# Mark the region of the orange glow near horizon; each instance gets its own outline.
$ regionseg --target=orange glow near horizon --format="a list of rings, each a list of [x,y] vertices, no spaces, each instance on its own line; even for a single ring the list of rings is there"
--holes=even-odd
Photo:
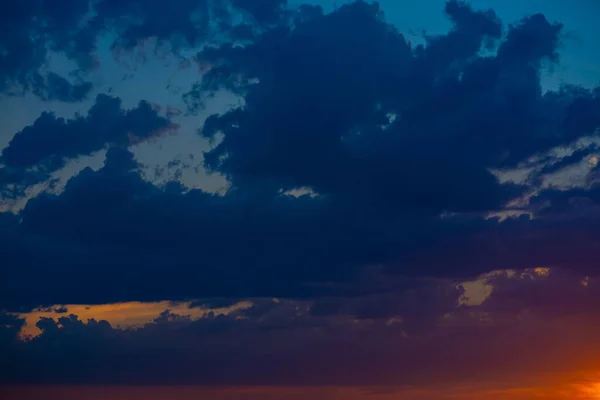
[[[600,399],[600,383],[594,383],[590,384],[581,384],[577,386],[580,395],[585,396],[581,398],[594,399]]]
[[[178,302],[163,301],[159,302],[130,302],[95,305],[57,305],[50,307],[48,311],[39,309],[26,313],[18,314],[19,318],[25,318],[25,325],[20,333],[21,340],[35,337],[42,332],[35,326],[41,317],[56,319],[74,314],[85,323],[89,319],[106,320],[115,328],[136,328],[155,320],[164,310],[169,310],[175,314],[186,316],[193,320],[201,318],[211,312],[225,315],[237,310],[251,307],[252,303],[248,301],[239,302],[229,307],[211,309],[200,307],[189,308],[191,302]],[[53,310],[61,307],[67,308],[67,313],[57,313]]]
[[[204,400],[248,400],[260,398],[266,400],[303,400],[308,398],[318,400],[479,400],[483,398],[490,400],[589,400],[600,399],[600,383],[594,384],[575,384],[549,387],[487,388],[478,385],[440,388],[402,387],[275,387],[271,386],[237,387],[157,386],[152,387],[134,386],[69,386],[37,387],[1,387],[4,400],[35,400],[41,395],[51,398],[76,398],[82,400],[98,400],[102,399],[127,400],[142,398],[146,400],[196,400],[200,398]]]
[[[335,382],[363,382],[412,385],[408,387],[295,387],[281,386],[229,387],[159,386],[155,387],[115,386],[94,387],[90,386],[20,387],[0,386],[0,400],[23,400],[43,398],[93,400],[105,399],[186,400],[363,400],[600,400],[600,347],[596,346],[600,325],[595,313],[573,313],[558,315],[523,313],[523,317],[514,318],[501,310],[479,326],[481,319],[477,314],[478,306],[484,302],[494,288],[487,279],[495,273],[515,281],[537,279],[545,283],[550,272],[547,268],[536,268],[520,274],[512,271],[498,271],[461,284],[463,292],[457,314],[441,321],[420,337],[416,334],[402,336],[403,329],[391,323],[390,329],[372,330],[382,334],[374,339],[390,345],[390,353],[398,358],[368,358],[360,361],[352,372],[376,371],[385,377],[380,380],[368,378],[356,381],[340,380]],[[151,322],[166,310],[195,321],[211,313],[223,315],[254,306],[251,301],[243,301],[228,307],[214,308],[190,307],[191,302],[132,302],[98,305],[59,305],[18,315],[27,321],[20,338],[34,337],[40,333],[34,324],[42,317],[57,319],[74,314],[85,323],[91,319],[108,321],[114,328],[135,329]],[[285,347],[288,342],[303,337],[305,330],[275,331],[283,339],[260,332],[249,338],[245,345],[268,347],[272,338],[276,344],[275,350]],[[364,320],[364,326],[357,328],[357,332],[371,332],[372,322]],[[583,292],[588,289],[576,276],[571,283]],[[192,350],[196,349],[196,342],[185,337],[182,343]],[[181,336],[159,336],[159,340],[178,340]],[[311,341],[307,341],[303,351],[312,352]],[[278,383],[276,379],[269,377],[261,382]],[[271,299],[274,304],[285,304],[285,300]],[[203,345],[210,346],[210,339],[202,337]],[[249,382],[231,377],[227,382]],[[63,314],[54,311],[61,307],[68,309]],[[416,346],[423,353],[413,352],[411,346]],[[407,366],[406,361],[420,360],[421,361]],[[397,318],[398,326],[404,323],[403,318]],[[288,382],[300,382],[289,376]],[[332,330],[330,334],[337,334],[340,330]],[[232,337],[217,337],[224,341]],[[597,284],[592,277],[590,286]],[[242,367],[246,359],[240,358]],[[351,326],[359,325],[353,321]]]

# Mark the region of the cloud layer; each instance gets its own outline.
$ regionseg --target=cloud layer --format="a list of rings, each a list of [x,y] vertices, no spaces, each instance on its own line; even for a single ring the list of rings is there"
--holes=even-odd
[[[536,368],[557,375],[562,364],[587,369],[598,351],[582,351],[598,332],[594,311],[599,299],[596,277],[600,235],[597,142],[600,125],[600,90],[564,85],[554,92],[542,89],[543,72],[560,64],[563,26],[535,13],[507,27],[492,10],[477,10],[462,2],[449,0],[444,11],[452,26],[446,34],[424,37],[424,45],[413,46],[385,17],[379,5],[358,0],[327,13],[315,5],[288,6],[285,1],[181,1],[175,6],[159,2],[96,0],[89,9],[78,2],[55,9],[40,0],[8,7],[12,29],[0,42],[0,90],[30,91],[45,100],[79,101],[93,89],[85,75],[92,71],[98,38],[114,34],[113,51],[129,51],[151,38],[178,57],[193,49],[201,79],[183,95],[192,115],[221,91],[234,92],[243,104],[207,118],[197,133],[213,143],[202,159],[207,170],[227,177],[227,193],[210,193],[173,181],[159,186],[148,180],[134,154],[136,145],[177,129],[177,117],[142,99],[135,108],[125,109],[120,98],[100,93],[86,115],[65,118],[46,112],[15,134],[0,156],[0,188],[4,197],[23,197],[34,184],[47,181],[69,161],[107,150],[103,167],[87,168],[68,180],[64,190],[30,197],[21,210],[0,212],[0,311],[0,344],[8,356],[0,367],[5,382],[117,383],[330,384],[409,384],[433,376],[439,381],[483,377],[478,365],[493,363],[498,377],[511,380]],[[42,334],[27,343],[17,340],[24,322],[12,314],[46,306],[129,302],[190,301],[212,308],[250,298],[254,306],[225,315],[210,314],[197,320],[167,311],[138,330],[119,329],[102,320],[83,321],[68,312],[37,322]],[[43,71],[50,51],[61,52],[78,64],[76,81]],[[587,167],[585,184],[566,188],[550,185],[553,175],[576,165]],[[479,302],[464,304],[473,284],[486,294]],[[515,170],[525,178],[510,179]]]

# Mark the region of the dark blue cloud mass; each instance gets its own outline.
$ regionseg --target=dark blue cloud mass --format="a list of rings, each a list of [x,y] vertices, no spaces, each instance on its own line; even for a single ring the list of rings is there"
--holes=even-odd
[[[145,101],[132,110],[122,110],[119,99],[100,94],[87,116],[66,121],[46,112],[16,135],[2,154],[2,178],[9,183],[24,182],[62,167],[66,161],[110,146],[103,169],[86,169],[69,180],[62,194],[42,194],[30,200],[17,216],[5,213],[3,278],[0,284],[0,307],[19,309],[47,304],[104,303],[112,301],[274,296],[296,298],[376,293],[382,289],[362,283],[365,268],[416,279],[470,277],[495,268],[525,268],[549,264],[594,273],[598,231],[595,217],[572,212],[558,216],[535,204],[548,195],[554,203],[561,201],[552,191],[538,191],[531,204],[520,208],[531,217],[488,218],[488,214],[506,211],[513,200],[532,194],[532,182],[514,183],[501,180],[491,171],[517,167],[553,149],[594,135],[598,126],[598,92],[570,86],[556,91],[543,91],[540,80],[545,68],[558,64],[562,26],[537,14],[505,29],[493,11],[478,11],[459,1],[449,1],[444,9],[453,26],[446,35],[426,36],[425,44],[414,47],[385,19],[379,5],[358,1],[327,13],[314,5],[288,9],[282,1],[260,3],[235,1],[230,4],[251,15],[253,34],[242,46],[235,35],[199,52],[197,61],[210,68],[190,93],[198,101],[224,87],[243,97],[244,105],[207,119],[199,134],[220,141],[205,154],[204,166],[227,177],[231,186],[225,196],[185,188],[175,181],[161,188],[142,178],[137,161],[127,147],[173,126]],[[142,3],[102,1],[95,5],[98,14],[115,25],[122,44],[131,45],[152,35],[167,41],[182,36],[189,47],[200,39],[195,11],[211,4],[185,1],[178,10],[151,5],[138,14]],[[295,190],[307,192],[302,197],[289,194]]]
[[[237,385],[407,385],[486,380],[491,369],[500,376],[513,380],[534,370],[553,374],[565,359],[572,363],[595,359],[600,353],[593,344],[600,330],[597,321],[600,293],[597,280],[583,288],[578,275],[556,270],[545,277],[535,277],[530,270],[527,276],[510,278],[505,274],[487,278],[494,292],[478,307],[457,307],[452,303],[458,292],[449,285],[440,284],[426,289],[393,294],[321,299],[317,302],[259,299],[250,307],[225,314],[210,313],[197,320],[165,310],[153,320],[135,329],[122,329],[102,320],[82,320],[75,315],[62,314],[55,319],[41,317],[36,324],[41,334],[26,343],[15,337],[24,320],[0,313],[0,349],[7,350],[0,362],[0,382],[55,385],[158,384]],[[390,319],[396,313],[402,313],[407,317]],[[565,330],[565,321],[577,324]],[[540,324],[539,316],[551,317]]]
[[[473,11],[463,3],[449,2],[445,10],[455,26],[447,35],[428,38],[427,46],[411,49],[400,33],[384,22],[377,6],[358,1],[331,14],[317,16],[291,28],[266,33],[254,44],[243,47],[224,46],[205,50],[198,58],[215,66],[208,73],[229,89],[240,83],[239,90],[245,94],[245,106],[208,119],[201,133],[210,139],[221,133],[224,139],[206,155],[205,164],[209,169],[223,173],[239,186],[258,183],[274,191],[308,186],[320,194],[351,198],[367,207],[374,204],[434,213],[495,210],[518,195],[522,188],[498,182],[488,169],[511,167],[533,155],[573,141],[583,135],[593,133],[592,125],[581,131],[563,128],[580,109],[569,91],[543,94],[540,84],[542,62],[554,62],[561,25],[551,24],[539,14],[510,28],[505,39],[498,45],[496,56],[478,56],[482,46],[491,47],[501,33],[501,25],[494,13]],[[584,112],[583,120],[594,119],[593,112]]]
[[[0,169],[0,194],[9,198],[21,194],[28,186],[48,179],[50,174],[64,167],[67,162],[78,157],[92,154],[109,146],[129,146],[176,129],[177,125],[159,114],[148,102],[142,101],[133,109],[123,110],[120,98],[103,95],[98,95],[95,104],[91,107],[86,116],[77,116],[72,119],[57,118],[53,113],[43,112],[31,125],[16,133],[7,146],[0,154],[0,163],[4,164]]]
[[[553,91],[542,86],[544,73],[560,66],[565,28],[538,13],[506,26],[493,10],[477,10],[462,1],[448,0],[444,12],[451,25],[447,33],[422,36],[422,44],[414,46],[387,20],[379,4],[358,0],[328,11],[314,4],[293,6],[284,0],[160,0],[28,1],[11,0],[0,3],[0,94],[31,93],[46,101],[77,102],[99,89],[86,81],[97,64],[97,41],[111,38],[111,51],[133,51],[150,43],[182,59],[193,52],[202,76],[182,94],[190,115],[199,112],[208,100],[228,91],[239,97],[239,105],[205,119],[197,134],[212,143],[202,159],[207,170],[227,178],[227,190],[217,194],[170,179],[160,185],[147,177],[136,145],[195,121],[142,100],[132,109],[124,109],[121,98],[99,93],[88,112],[68,119],[47,111],[15,134],[0,154],[0,197],[20,201],[19,208],[0,210],[0,383],[21,384],[406,385],[482,380],[507,376],[516,381],[534,371],[550,376],[563,366],[587,366],[599,358],[598,337],[600,208],[599,164],[600,90],[565,84]],[[78,308],[120,309],[109,302],[158,302],[191,311],[184,316],[167,309],[150,322],[129,329],[74,314]],[[97,169],[85,168],[68,179],[62,190],[37,193],[39,183],[49,184],[75,160],[105,151],[104,164]],[[53,51],[76,63],[77,72],[68,78],[46,68]],[[579,168],[584,176],[560,186],[551,177]],[[167,171],[190,163],[178,159],[165,162]],[[24,330],[35,325],[40,334],[23,341]]]
[[[90,92],[91,84],[83,82],[71,83],[64,78],[53,73],[45,74],[42,68],[46,63],[49,50],[65,53],[82,64],[91,63],[88,57],[90,48],[95,44],[80,27],[80,21],[89,11],[89,2],[71,1],[62,2],[60,6],[49,0],[7,0],[0,7],[0,72],[0,93],[18,94],[30,90],[45,100],[58,100],[70,102],[80,101]]]
[[[85,81],[87,72],[100,67],[97,52],[98,41],[107,36],[114,35],[113,49],[130,50],[153,38],[158,46],[167,47],[176,54],[182,49],[202,44],[213,36],[241,26],[263,25],[277,20],[285,5],[285,0],[252,2],[237,0],[231,1],[187,0],[174,3],[162,0],[143,1],[137,0],[98,0],[88,1],[70,0],[57,3],[51,0],[6,0],[0,7],[0,94],[16,95],[31,92],[44,100],[70,102],[77,102],[86,98],[92,89],[92,83]],[[77,64],[78,68],[73,81],[47,70],[50,53],[58,53]],[[244,23],[233,22],[241,11],[251,20]]]

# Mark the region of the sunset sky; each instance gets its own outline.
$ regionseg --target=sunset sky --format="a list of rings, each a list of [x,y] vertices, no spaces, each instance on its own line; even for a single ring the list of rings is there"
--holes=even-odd
[[[390,0],[372,1],[336,0],[0,0],[0,400],[192,400],[555,400],[600,399],[600,1],[594,0]]]

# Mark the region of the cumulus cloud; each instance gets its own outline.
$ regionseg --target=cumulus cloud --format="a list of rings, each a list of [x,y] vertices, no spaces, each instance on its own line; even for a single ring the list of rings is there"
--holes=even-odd
[[[7,268],[9,278],[2,283],[4,289],[2,299],[15,305],[22,301],[32,305],[53,302],[65,304],[72,302],[94,303],[110,301],[190,298],[216,296],[301,296],[339,289],[325,285],[329,283],[348,283],[361,266],[381,261],[390,254],[393,237],[376,237],[378,225],[370,226],[368,220],[361,221],[352,217],[352,209],[339,209],[327,199],[307,195],[296,197],[282,194],[272,198],[234,190],[223,197],[195,190],[183,194],[181,187],[169,186],[164,191],[143,180],[135,169],[132,153],[112,147],[107,154],[105,166],[97,172],[87,169],[69,181],[61,194],[40,196],[30,200],[20,214],[20,222],[12,237],[23,242],[12,250],[14,255],[8,263],[28,265],[22,268]],[[31,282],[30,291],[17,284],[36,270],[53,269],[53,277]],[[60,301],[53,297],[59,293],[66,295]],[[91,271],[103,271],[101,277]]]
[[[253,2],[239,0],[227,1],[195,0],[178,1],[176,5],[164,0],[126,0],[122,1],[102,0],[84,2],[70,0],[57,4],[50,0],[9,0],[2,5],[0,21],[0,93],[15,95],[31,92],[43,99],[70,102],[82,101],[91,91],[92,84],[84,80],[86,73],[99,67],[96,49],[98,40],[107,35],[117,36],[112,45],[114,50],[132,50],[150,39],[155,39],[158,45],[167,49],[174,54],[179,54],[181,49],[199,45],[217,34],[235,30],[239,32],[258,24],[259,26],[277,21],[284,8],[285,0]],[[78,70],[74,82],[47,69],[50,52],[57,53],[76,63]],[[234,23],[235,16],[242,12],[249,17],[242,23]]]
[[[397,318],[357,318],[351,313],[340,311],[330,315],[316,315],[309,310],[311,302],[254,298],[254,305],[225,315],[208,314],[197,320],[165,310],[152,321],[136,329],[113,328],[108,322],[91,319],[82,322],[76,315],[61,316],[56,319],[42,318],[37,325],[43,333],[27,342],[12,342],[13,362],[8,369],[2,369],[2,380],[23,383],[81,384],[136,383],[255,385],[317,385],[321,384],[360,385],[388,385],[457,383],[489,379],[492,370],[495,382],[520,382],[539,379],[553,380],[568,368],[584,368],[598,356],[594,343],[600,328],[594,310],[580,307],[578,313],[546,314],[539,308],[532,313],[509,314],[511,318],[502,318],[509,310],[496,308],[491,304],[478,313],[464,307],[456,307],[449,313],[451,302],[435,309],[442,314],[425,326]],[[498,299],[520,298],[529,308],[534,297],[521,289],[528,279],[522,278],[503,281],[495,281]],[[553,286],[538,278],[539,287],[551,291]],[[360,304],[360,300],[350,299],[353,304]]]
[[[164,191],[141,179],[130,153],[113,147],[101,171],[86,170],[69,181],[63,194],[32,199],[20,214],[16,237],[26,243],[15,249],[2,300],[11,306],[80,301],[87,303],[143,299],[156,300],[207,297],[279,296],[300,297],[346,293],[365,267],[382,266],[383,272],[415,277],[470,277],[492,269],[521,268],[549,265],[592,271],[597,233],[592,219],[547,217],[538,206],[528,210],[534,218],[485,219],[487,213],[501,211],[531,187],[501,181],[489,170],[516,167],[530,158],[595,133],[597,93],[573,88],[542,94],[540,78],[544,64],[558,62],[561,24],[548,22],[542,15],[533,15],[508,28],[504,37],[501,23],[493,11],[475,11],[462,2],[448,1],[445,11],[454,26],[447,34],[427,38],[427,44],[413,48],[384,18],[379,6],[358,1],[327,14],[315,9],[300,8],[280,19],[282,23],[266,29],[255,41],[244,46],[223,45],[206,49],[197,59],[210,61],[215,84],[235,88],[246,99],[243,106],[208,119],[201,132],[207,138],[223,137],[205,156],[205,167],[228,176],[232,187],[224,197],[169,184]],[[52,171],[64,164],[65,160],[109,146],[126,146],[173,126],[144,101],[131,111],[121,110],[119,99],[101,95],[86,117],[64,120],[47,113],[15,136],[1,155],[7,168],[32,168]],[[32,280],[27,289],[16,290],[19,281],[51,267],[57,279]],[[310,194],[294,196],[288,194],[299,188],[308,188]],[[99,280],[95,271],[104,271]]]
[[[24,1],[10,0],[3,3],[0,21],[1,27],[0,44],[0,93],[9,93],[16,94],[31,90],[43,99],[73,102],[79,101],[86,97],[91,88],[91,84],[84,82],[71,83],[63,77],[51,72],[47,75],[42,69],[46,64],[49,51],[63,52],[75,59],[82,65],[91,63],[90,50],[95,44],[82,29],[80,22],[90,11],[88,2],[69,1],[63,2],[58,6],[50,0],[30,0]]]
[[[586,134],[593,134],[593,129],[564,129],[564,124],[581,108],[570,92],[543,94],[540,85],[542,63],[556,61],[561,25],[549,23],[541,14],[510,27],[505,38],[500,41],[501,25],[495,13],[474,11],[463,3],[452,1],[445,8],[454,26],[448,34],[429,38],[427,45],[412,50],[402,35],[384,21],[377,6],[361,2],[352,3],[328,15],[317,14],[289,29],[282,28],[266,33],[254,43],[243,47],[227,45],[206,50],[197,57],[215,66],[207,73],[209,87],[216,82],[245,94],[245,106],[208,119],[201,134],[209,139],[222,134],[223,140],[204,157],[207,168],[227,175],[235,185],[258,184],[271,191],[308,187],[320,193],[361,202],[364,208],[377,204],[392,213],[405,208],[424,213],[478,212],[499,209],[522,192],[523,188],[498,181],[487,169],[513,167],[531,156],[571,142]],[[484,56],[479,52],[485,47],[496,48],[496,55]],[[583,120],[594,120],[593,112],[583,112]],[[359,31],[352,28],[359,25],[366,27]]]
[[[10,346],[16,366],[2,369],[5,381],[64,380],[98,382],[297,383],[385,383],[423,379],[416,371],[426,370],[442,380],[479,376],[482,364],[493,362],[507,375],[545,366],[548,371],[564,362],[583,366],[594,354],[582,352],[599,330],[586,304],[596,304],[598,245],[598,192],[593,169],[585,186],[560,189],[541,185],[539,179],[596,154],[595,142],[600,124],[599,91],[570,86],[545,92],[539,82],[545,70],[559,63],[563,27],[536,13],[506,28],[492,10],[478,11],[457,0],[448,1],[444,10],[453,27],[445,34],[425,37],[425,44],[414,47],[384,17],[379,5],[357,0],[327,14],[317,6],[287,7],[284,1],[257,2],[234,0],[217,8],[212,2],[182,1],[179,9],[159,1],[95,2],[96,18],[119,33],[115,46],[130,48],[151,37],[174,46],[193,46],[204,40],[214,15],[225,35],[199,52],[195,60],[208,70],[186,96],[192,113],[205,97],[225,89],[243,97],[243,105],[208,118],[198,133],[215,144],[204,156],[204,166],[227,177],[231,188],[223,195],[188,189],[173,181],[161,188],[142,178],[130,147],[176,126],[146,102],[124,111],[119,99],[100,94],[87,115],[65,120],[47,112],[17,134],[2,152],[0,178],[5,184],[30,186],[65,165],[67,161],[108,147],[104,166],[95,172],[88,168],[69,180],[61,194],[42,194],[30,200],[18,214],[0,213],[1,254],[0,308],[16,311],[60,304],[103,304],[113,302],[212,299],[189,303],[191,307],[253,299],[254,306],[228,315],[208,315],[196,321],[168,311],[138,331],[121,330],[104,321],[82,321],[74,315],[38,321],[42,334],[29,342]],[[499,274],[485,282],[493,288],[478,305],[460,304],[466,289],[456,283],[493,270],[524,270],[552,266],[550,275],[529,279]],[[71,35],[70,23],[90,10],[74,8],[57,23],[49,15],[47,24]],[[84,91],[49,75],[53,96],[64,99]],[[32,85],[36,68],[14,67],[4,81]],[[536,170],[518,184],[499,177],[502,171],[530,166],[537,159]],[[13,319],[0,327],[5,343],[15,335],[21,323]],[[551,355],[542,350],[559,343],[569,343]],[[511,210],[524,214],[516,217],[489,218]],[[559,147],[577,149],[564,156],[551,153]],[[559,304],[552,294],[562,293],[573,301]],[[538,335],[544,339],[532,344],[521,339]],[[386,366],[365,373],[364,364]],[[232,17],[231,9],[241,10],[240,20]],[[587,140],[591,145],[578,149],[574,145]],[[570,316],[579,307],[585,316]],[[582,329],[566,329],[565,321]],[[532,313],[522,322],[524,308]]]
[[[166,118],[159,115],[156,109],[146,101],[141,101],[135,108],[128,110],[122,108],[121,99],[101,94],[96,97],[96,101],[85,116],[77,116],[72,119],[57,118],[53,113],[44,112],[30,125],[17,132],[6,147],[1,151],[0,161],[4,166],[0,171],[0,185],[28,186],[48,178],[50,174],[64,167],[67,161],[82,156],[89,155],[108,146],[128,146],[176,129],[177,125]]]

